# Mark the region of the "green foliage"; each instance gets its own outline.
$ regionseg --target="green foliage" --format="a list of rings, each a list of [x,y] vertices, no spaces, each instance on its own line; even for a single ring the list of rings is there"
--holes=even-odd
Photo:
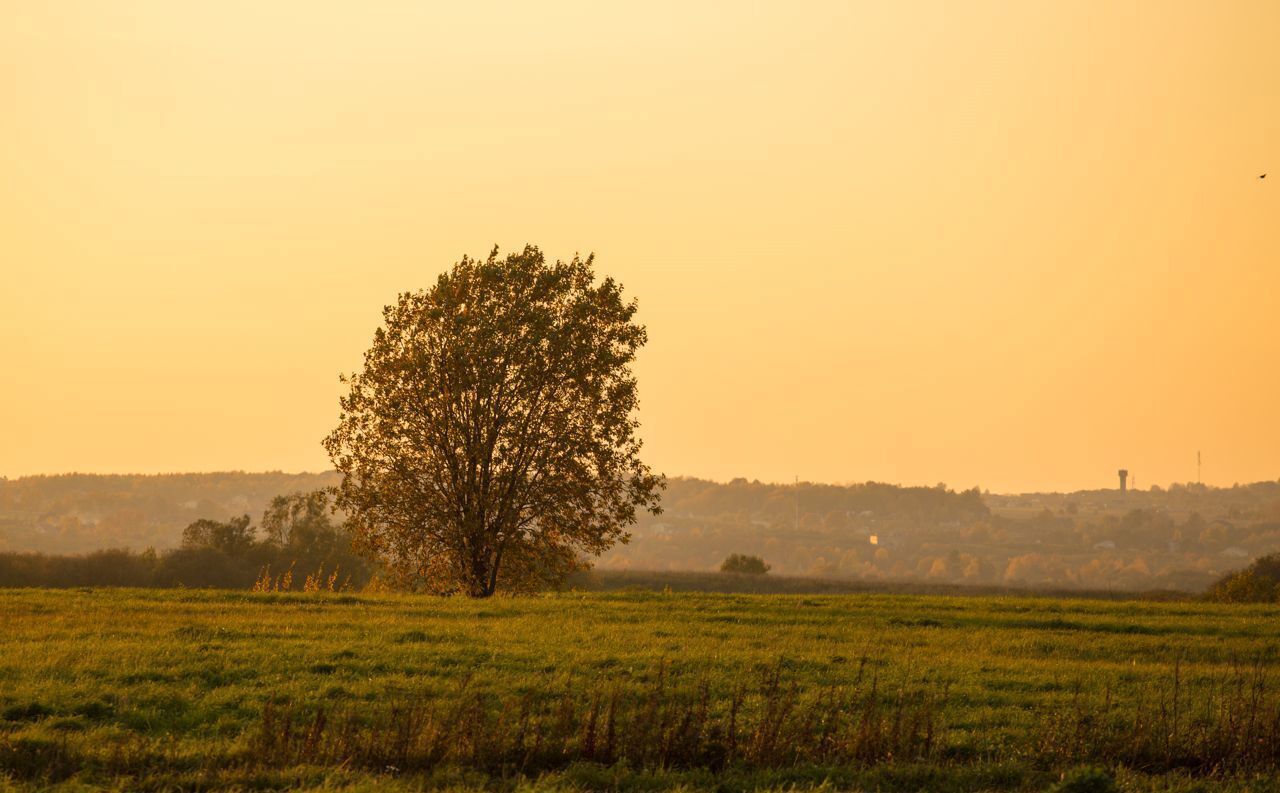
[[[499,591],[532,591],[560,581],[579,566],[579,560],[625,540],[639,509],[657,513],[661,480],[640,459],[637,383],[630,365],[648,336],[635,319],[636,303],[623,301],[621,286],[608,277],[596,283],[592,258],[550,263],[532,246],[500,259],[496,249],[484,260],[462,259],[429,290],[403,294],[387,308],[361,371],[348,377],[339,424],[323,442],[336,469],[344,475],[336,497],[361,548],[382,563],[404,586],[417,590],[485,597]]]
[[[723,573],[745,574],[752,575],[762,575],[768,573],[771,568],[760,556],[744,555],[735,553],[726,558],[721,565],[719,570]]]

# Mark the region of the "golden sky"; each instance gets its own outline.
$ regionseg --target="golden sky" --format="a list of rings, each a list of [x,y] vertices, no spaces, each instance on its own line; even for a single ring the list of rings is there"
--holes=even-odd
[[[337,373],[357,368],[385,304],[400,291],[425,287],[458,256],[537,243],[552,257],[588,251],[638,299],[652,339],[638,364],[649,461],[669,475],[973,485],[1002,491],[1114,486],[1116,468],[1129,467],[1140,487],[1194,479],[1197,449],[1211,484],[1280,478],[1280,2],[1145,2],[619,3],[85,2],[3,1],[0,45],[0,474],[325,468],[320,439],[336,423]]]

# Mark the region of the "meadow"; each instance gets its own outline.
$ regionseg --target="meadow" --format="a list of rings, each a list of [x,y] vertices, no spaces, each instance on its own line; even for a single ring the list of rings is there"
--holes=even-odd
[[[475,601],[361,593],[262,593],[192,590],[68,590],[0,589],[0,790],[111,788],[125,790],[270,789],[366,790],[479,789],[1022,791],[1119,790],[1280,790],[1280,694],[1275,684],[1280,607],[898,594],[760,595],[677,592],[591,592]]]

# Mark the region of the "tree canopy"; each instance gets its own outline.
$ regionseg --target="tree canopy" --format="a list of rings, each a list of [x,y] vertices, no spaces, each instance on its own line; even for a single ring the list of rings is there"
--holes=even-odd
[[[621,286],[609,277],[596,283],[592,257],[550,263],[532,246],[500,259],[496,249],[484,260],[462,258],[428,290],[402,294],[385,311],[361,371],[350,376],[338,426],[323,442],[342,478],[336,497],[360,548],[380,560],[402,585],[421,591],[487,596],[499,590],[528,590],[562,580],[583,558],[629,538],[626,529],[641,508],[656,513],[663,480],[640,460],[634,357],[648,336],[635,320],[636,304],[623,299]]]
[[[230,556],[240,555],[252,546],[255,540],[256,531],[251,525],[251,518],[246,514],[223,522],[210,519],[199,519],[190,524],[183,532],[182,547],[187,549],[208,548],[216,549]]]
[[[288,549],[307,554],[321,554],[341,550],[348,544],[346,534],[342,526],[334,522],[331,516],[330,495],[327,490],[315,490],[276,496],[262,516],[261,527],[268,540],[283,549]]]

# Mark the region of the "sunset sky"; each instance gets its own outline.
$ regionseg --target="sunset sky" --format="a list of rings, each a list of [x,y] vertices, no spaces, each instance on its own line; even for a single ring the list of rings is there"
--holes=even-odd
[[[537,244],[552,258],[589,252],[638,299],[651,339],[638,364],[647,459],[668,475],[979,486],[996,491],[1114,487],[1116,468],[1130,468],[1138,487],[1196,479],[1196,450],[1204,452],[1204,481],[1220,485],[1280,477],[1280,2],[1149,2],[615,3],[0,2],[0,362],[0,475],[327,468],[319,441],[337,422],[338,373],[358,367],[385,305],[400,291],[426,287],[459,256]]]

